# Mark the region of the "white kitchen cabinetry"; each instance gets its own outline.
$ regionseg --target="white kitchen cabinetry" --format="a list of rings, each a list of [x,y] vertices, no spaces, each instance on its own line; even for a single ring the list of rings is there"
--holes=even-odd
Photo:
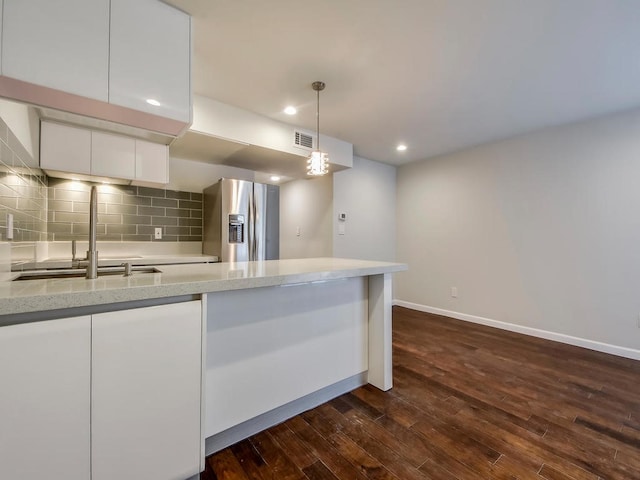
[[[40,164],[41,168],[50,172],[73,174],[89,175],[119,179],[136,180],[147,183],[165,184],[169,182],[168,163],[168,145],[158,144],[125,136],[85,129],[53,122],[41,121],[41,135]]]
[[[109,0],[4,0],[3,21],[2,72],[4,76],[106,102],[108,98],[109,54]]]
[[[45,478],[52,480],[87,480],[90,476],[90,378],[91,316],[72,318],[0,327],[0,479],[35,480]]]
[[[3,16],[2,14],[4,6],[3,1],[4,0],[0,0],[0,76],[2,73],[2,61],[1,63],[2,57],[1,53],[2,51],[2,20]]]
[[[200,470],[201,436],[201,396],[202,334],[201,302],[191,302],[97,314],[92,316],[92,412],[92,480],[121,480],[146,478],[179,480],[198,474]]]
[[[126,179],[135,179],[135,146],[136,140],[132,138],[106,133],[93,131],[91,134],[92,141],[91,146],[91,174],[93,175]]]
[[[208,293],[209,314],[207,330],[206,413],[205,438],[211,437],[326,387],[366,372],[368,368],[367,283],[364,278],[350,278],[323,282]]]
[[[142,181],[165,184],[169,182],[169,149],[167,145],[159,144],[136,139],[135,152],[135,178]]]
[[[191,20],[187,14],[156,0],[111,0],[111,23],[109,77],[109,102],[118,105],[190,123],[191,111],[190,64],[191,41],[190,36]],[[160,105],[155,106],[147,103],[148,99],[156,100]]]
[[[88,175],[91,175],[91,131],[85,129],[49,122],[41,122],[41,134],[40,165],[42,169]]]

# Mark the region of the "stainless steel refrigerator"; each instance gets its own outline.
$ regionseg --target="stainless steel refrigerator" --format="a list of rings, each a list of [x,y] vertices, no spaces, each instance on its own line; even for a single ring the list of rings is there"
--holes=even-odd
[[[248,181],[222,178],[219,182],[206,188],[203,192],[203,253],[217,256],[221,262],[232,262],[279,259],[279,186],[263,184]]]

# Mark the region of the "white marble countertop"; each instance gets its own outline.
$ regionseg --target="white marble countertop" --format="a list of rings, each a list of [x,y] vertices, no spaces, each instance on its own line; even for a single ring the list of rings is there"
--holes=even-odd
[[[14,281],[0,281],[0,316],[115,303],[162,298],[211,292],[310,282],[402,271],[408,269],[406,264],[335,258],[311,258],[307,259],[273,260],[258,262],[221,263],[174,265],[158,265],[162,273],[135,273],[131,277],[117,276],[106,276],[93,280],[78,278]]]
[[[204,254],[162,254],[140,255],[99,255],[99,267],[118,266],[124,262],[128,262],[135,266],[148,265],[184,264],[189,263],[204,263],[217,262],[218,257]],[[72,268],[72,262],[70,257],[54,257],[32,262],[18,262],[11,269],[17,271],[44,269]]]

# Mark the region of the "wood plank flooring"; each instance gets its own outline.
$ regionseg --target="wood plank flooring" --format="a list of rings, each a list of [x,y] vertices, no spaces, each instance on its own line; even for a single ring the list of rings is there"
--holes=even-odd
[[[384,393],[368,385],[309,411],[207,458],[207,467],[200,480],[378,480],[472,479],[623,480],[640,479],[640,362],[394,306],[394,389]]]

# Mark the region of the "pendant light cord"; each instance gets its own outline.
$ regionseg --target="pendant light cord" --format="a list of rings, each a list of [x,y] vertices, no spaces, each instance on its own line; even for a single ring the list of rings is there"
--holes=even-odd
[[[317,112],[316,116],[317,124],[317,150],[320,151],[320,142],[319,123],[319,101],[320,89],[316,90],[317,94]]]
[[[312,88],[316,91],[317,95],[316,123],[317,145],[317,151],[320,151],[320,142],[319,115],[320,117],[319,108],[319,101],[320,91],[325,88],[325,83],[320,81],[316,81],[312,83]]]

